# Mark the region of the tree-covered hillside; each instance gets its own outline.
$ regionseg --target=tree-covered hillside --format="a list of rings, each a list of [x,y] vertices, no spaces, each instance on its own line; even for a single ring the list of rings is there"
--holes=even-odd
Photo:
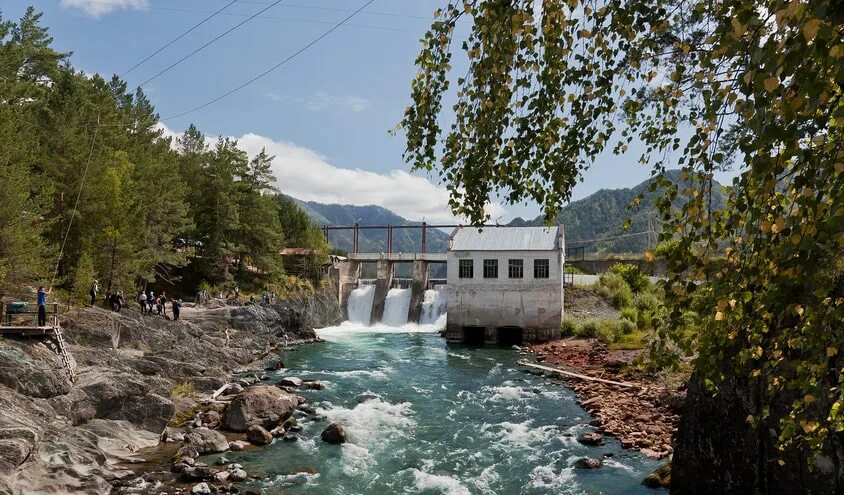
[[[418,225],[422,223],[410,221],[382,207],[373,205],[361,206],[307,202],[296,200],[302,210],[309,214],[316,225],[351,226],[357,223],[362,226],[373,225]],[[421,244],[421,229],[393,229],[393,252],[418,252]],[[386,230],[360,230],[360,251],[365,252],[384,252],[387,248],[387,237]],[[427,252],[445,252],[447,246],[448,234],[436,229],[428,228],[427,233]],[[345,251],[352,250],[352,230],[346,231],[330,231],[329,240],[332,247]]]
[[[626,253],[641,254],[650,247],[654,247],[660,227],[660,219],[654,201],[662,192],[658,189],[651,191],[650,187],[653,180],[647,180],[632,188],[612,189],[602,189],[585,198],[571,203],[562,209],[556,220],[565,226],[567,248],[583,246],[586,253]],[[714,209],[724,208],[724,194],[721,186],[717,185],[713,188],[712,205]],[[516,219],[509,225],[543,225],[542,216],[531,220]],[[680,184],[680,171],[674,170],[665,172],[665,178],[676,184]]]

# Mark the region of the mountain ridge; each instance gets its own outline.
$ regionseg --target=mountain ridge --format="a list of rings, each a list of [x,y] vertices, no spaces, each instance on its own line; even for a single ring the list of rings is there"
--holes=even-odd
[[[584,246],[586,251],[611,254],[632,253],[640,254],[655,245],[659,228],[659,216],[654,201],[660,194],[658,190],[650,192],[650,184],[656,179],[650,178],[634,186],[614,189],[603,188],[586,197],[570,203],[562,209],[555,223],[564,225],[567,247]],[[300,200],[290,196],[318,225],[338,226],[366,225],[421,225],[378,205],[364,205],[330,204]],[[421,233],[418,229],[395,229],[393,233],[393,252],[414,252],[419,250]],[[386,252],[386,232],[362,230],[360,236],[360,251],[365,252]],[[448,234],[437,229],[427,229],[428,252],[444,252],[447,248]],[[333,247],[348,251],[352,249],[352,231],[330,231],[329,240]],[[544,226],[542,215],[533,219],[515,218],[509,222],[507,226]],[[716,183],[712,199],[714,209],[723,208],[725,204],[723,186]],[[680,170],[669,170],[663,175],[674,184],[682,184]],[[640,194],[643,198],[638,207],[629,207]],[[630,220],[629,226],[624,229],[625,220]],[[674,205],[681,206],[679,198]]]

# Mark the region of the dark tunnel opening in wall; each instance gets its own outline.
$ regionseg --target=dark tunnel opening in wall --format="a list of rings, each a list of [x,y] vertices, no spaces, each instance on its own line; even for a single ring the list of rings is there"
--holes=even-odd
[[[483,346],[485,343],[485,327],[479,326],[463,326],[463,343],[467,345],[479,346]]]
[[[522,346],[523,340],[523,330],[521,327],[513,326],[498,327],[496,341],[497,345],[503,347],[511,347],[514,345]]]

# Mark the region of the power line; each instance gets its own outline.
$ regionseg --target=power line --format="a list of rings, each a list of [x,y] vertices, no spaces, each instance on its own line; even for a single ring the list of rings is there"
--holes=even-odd
[[[161,52],[165,49],[172,45],[197,28],[213,18],[238,1],[239,0],[232,0],[232,1],[203,19],[203,20],[196,24],[168,43],[164,45],[142,60],[131,67],[120,75],[121,79],[129,73]]]
[[[176,62],[172,64],[155,75],[142,83],[138,86],[143,86],[167,72],[174,67],[178,65],[213,43],[224,37],[245,24],[259,15],[265,12],[283,1],[284,0],[276,0],[276,1],[251,16],[243,21],[204,44]]]
[[[271,73],[311,47],[327,36],[375,1],[369,0],[348,16],[316,38],[277,64],[265,71],[233,89],[203,104],[184,112],[160,120],[163,121],[170,120],[184,116],[209,106],[233,94]]]
[[[575,240],[571,242],[574,244],[581,244],[585,245],[600,241],[612,240],[617,239],[645,234],[649,235],[654,231],[650,230],[638,232],[614,236],[603,237],[587,240]]]

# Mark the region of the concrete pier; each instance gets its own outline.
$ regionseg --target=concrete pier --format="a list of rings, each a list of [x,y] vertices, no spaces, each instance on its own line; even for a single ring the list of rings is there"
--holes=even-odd
[[[351,293],[358,285],[360,274],[361,263],[358,261],[351,260],[347,262],[340,263],[338,267],[339,271],[338,290],[338,299],[345,319],[348,319],[348,300]]]
[[[386,297],[392,285],[393,271],[393,262],[386,259],[380,259],[377,263],[377,277],[375,287],[375,291],[371,313],[370,324],[374,325],[378,323],[382,320],[385,306]]]
[[[411,288],[411,297],[408,315],[408,323],[419,323],[421,318],[422,306],[424,301],[424,297],[428,282],[428,262],[424,260],[415,260],[413,264]]]

